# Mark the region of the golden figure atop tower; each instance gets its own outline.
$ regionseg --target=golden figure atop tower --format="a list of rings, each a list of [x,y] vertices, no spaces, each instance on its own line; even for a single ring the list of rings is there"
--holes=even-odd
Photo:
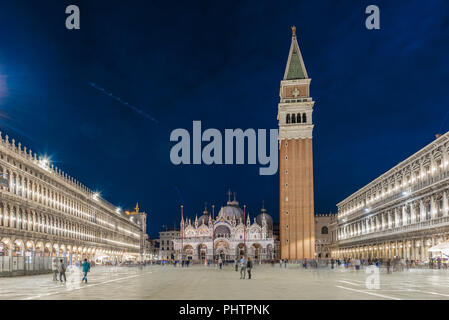
[[[136,208],[135,206],[134,211],[129,211],[127,210],[125,211],[126,215],[134,215],[140,213],[139,210],[138,201],[136,204]]]
[[[295,36],[296,36],[296,26],[292,26],[291,28],[292,32],[292,35]]]

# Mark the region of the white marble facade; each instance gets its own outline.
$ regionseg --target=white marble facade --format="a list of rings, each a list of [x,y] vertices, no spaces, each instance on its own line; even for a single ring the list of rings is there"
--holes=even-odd
[[[449,182],[449,131],[435,140],[338,204],[338,221],[335,225],[336,243],[332,251],[333,257],[386,258],[400,257],[405,259],[425,261],[432,255],[427,249],[437,244],[449,241],[449,206],[448,202]]]
[[[73,178],[51,164],[49,160],[34,153],[8,137],[2,138],[0,133],[0,256],[23,256],[66,257],[69,262],[84,258],[109,257],[110,261],[121,261],[129,258],[142,259],[145,253],[146,229],[146,214],[142,212],[133,213],[129,216],[119,208],[111,204]]]

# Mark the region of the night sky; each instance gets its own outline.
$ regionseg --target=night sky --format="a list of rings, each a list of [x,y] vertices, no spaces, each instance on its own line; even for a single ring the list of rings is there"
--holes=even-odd
[[[436,134],[449,131],[449,1],[378,1],[216,1],[72,1],[2,1],[0,5],[0,130],[39,154],[50,156],[53,163],[113,203],[126,208],[135,206],[136,201],[148,213],[149,231],[153,237],[165,226],[171,227],[179,221],[179,206],[183,202],[186,216],[201,215],[205,201],[218,207],[225,204],[229,187],[236,192],[239,201],[246,204],[251,215],[258,214],[263,200],[269,212],[278,220],[279,200],[278,175],[259,177],[259,165],[207,166],[173,166],[168,155],[174,143],[169,141],[170,132],[178,127],[192,130],[192,120],[201,120],[204,128],[216,128],[223,132],[227,128],[277,128],[277,107],[280,81],[283,75],[291,39],[290,25],[296,25],[299,44],[311,82],[311,94],[316,102],[314,110],[314,139],[315,213],[336,212],[335,204],[433,140]],[[365,7],[371,4],[379,5],[381,13],[381,30],[370,31],[365,28]],[[65,7],[70,4],[79,5],[81,13],[81,30],[65,29]]]

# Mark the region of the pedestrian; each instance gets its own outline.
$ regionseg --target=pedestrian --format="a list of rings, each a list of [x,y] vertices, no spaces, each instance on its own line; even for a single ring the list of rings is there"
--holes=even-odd
[[[335,262],[333,258],[331,260],[331,269],[334,269],[334,266]]]
[[[58,271],[59,273],[58,266],[58,262],[56,258],[54,258],[52,264],[53,277],[53,281],[57,281],[58,279]]]
[[[280,259],[279,264],[281,269],[282,269],[282,265],[284,261],[283,259]]]
[[[244,256],[242,254],[240,261],[240,279],[245,279],[246,273],[246,268],[247,262]]]
[[[360,270],[360,265],[361,263],[359,259],[354,259],[355,268],[357,271]]]
[[[284,263],[285,261],[285,268],[287,268],[288,263],[288,259],[285,259]]]
[[[250,257],[248,257],[247,265],[248,279],[251,279],[251,273],[253,265],[253,263]]]
[[[235,271],[238,272],[238,261],[236,257],[235,262]]]
[[[387,270],[387,274],[391,273],[390,272],[391,261],[389,258],[386,263]]]
[[[222,258],[220,257],[218,262],[220,270],[222,270],[223,262]]]
[[[83,276],[82,281],[88,282],[87,279],[87,274],[90,270],[91,266],[89,262],[88,263],[87,258],[85,258],[83,264],[82,263],[82,268]]]
[[[66,277],[65,273],[66,271],[66,267],[64,263],[63,259],[60,259],[60,263],[58,267],[59,274],[60,278],[60,282],[62,282],[62,277],[64,277],[64,282],[66,282]]]

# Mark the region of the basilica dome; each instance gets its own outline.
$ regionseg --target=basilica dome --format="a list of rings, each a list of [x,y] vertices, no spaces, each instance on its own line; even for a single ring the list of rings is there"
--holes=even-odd
[[[218,216],[221,217],[230,219],[233,218],[242,219],[244,214],[243,215],[243,211],[238,205],[228,204],[220,209]]]
[[[205,224],[203,225],[208,225],[210,217],[208,212],[206,207],[204,211],[203,210],[203,214],[198,220],[198,225]]]
[[[222,207],[219,212],[218,217],[222,217],[226,219],[236,218],[239,219],[243,219],[244,215],[243,210],[239,207],[239,203],[236,199],[236,196],[234,192],[234,199],[232,202],[230,198],[231,193],[230,192],[228,193],[229,197],[229,198],[226,206]]]

